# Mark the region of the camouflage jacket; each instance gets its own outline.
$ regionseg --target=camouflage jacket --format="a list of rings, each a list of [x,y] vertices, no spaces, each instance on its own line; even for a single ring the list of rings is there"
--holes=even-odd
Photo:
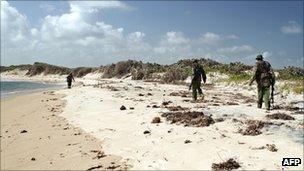
[[[205,72],[203,68],[203,66],[199,65],[198,65],[194,67],[193,72],[193,77],[192,81],[195,82],[201,82],[202,79],[202,77],[205,84],[206,80],[206,76]]]
[[[271,85],[274,85],[275,81],[275,76],[272,68],[269,62],[265,61],[258,61],[257,60],[256,65],[254,68],[254,72],[252,77],[250,81],[251,84],[254,80],[257,82],[258,87],[267,87]]]

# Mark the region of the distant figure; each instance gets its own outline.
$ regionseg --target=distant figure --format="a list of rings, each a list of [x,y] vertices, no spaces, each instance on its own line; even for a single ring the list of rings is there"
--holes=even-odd
[[[193,99],[195,102],[197,99],[197,90],[199,94],[204,100],[204,96],[200,87],[201,87],[201,81],[203,78],[203,82],[206,83],[206,75],[204,70],[202,66],[198,62],[198,60],[194,60],[193,65],[193,77],[190,84],[189,89],[190,91],[192,87],[192,91]]]
[[[67,77],[68,88],[70,89],[72,84],[72,79],[75,83],[75,80],[71,72]]]
[[[258,102],[257,107],[261,109],[262,105],[263,101],[264,101],[266,109],[269,110],[270,110],[270,86],[273,86],[275,83],[275,76],[272,68],[269,62],[263,60],[263,56],[261,55],[257,55],[256,60],[256,65],[254,68],[254,72],[249,84],[251,86],[254,80],[257,82],[258,96]]]

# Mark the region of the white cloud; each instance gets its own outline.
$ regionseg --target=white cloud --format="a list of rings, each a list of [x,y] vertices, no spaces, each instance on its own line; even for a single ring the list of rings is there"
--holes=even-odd
[[[227,39],[231,39],[234,40],[239,39],[239,37],[233,34],[231,35],[226,36]]]
[[[29,30],[28,29],[28,24],[26,16],[20,13],[14,8],[10,6],[8,2],[4,1],[1,1],[1,38],[7,41],[11,41],[15,42],[23,40],[27,35]]]
[[[240,46],[236,46],[228,47],[220,48],[218,51],[218,52],[223,53],[239,53],[248,52],[252,52],[254,50],[252,46],[248,45],[242,45]]]
[[[189,39],[185,38],[182,32],[169,31],[171,32],[167,32],[165,36],[163,36],[163,39],[161,41],[162,44],[169,44],[171,45],[184,44],[189,42]]]
[[[166,53],[171,56],[176,53],[180,53],[182,52],[189,51],[190,45],[187,43],[190,43],[190,39],[185,37],[182,32],[170,31],[165,34],[160,41],[158,46],[154,48],[154,51],[157,53],[165,54]]]
[[[281,27],[281,32],[285,34],[293,34],[302,33],[303,31],[303,27],[299,25],[296,21],[290,21],[287,23],[289,24]]]
[[[58,65],[75,66],[96,66],[111,62],[129,59],[141,60],[153,62],[166,63],[171,63],[175,62],[179,59],[189,57],[212,57],[217,60],[232,59],[228,58],[232,53],[234,57],[239,57],[251,51],[254,48],[248,45],[227,47],[223,47],[225,40],[232,39],[236,39],[235,35],[221,36],[211,32],[204,33],[199,37],[191,39],[180,31],[171,31],[165,32],[161,39],[154,44],[150,42],[144,41],[147,35],[141,31],[137,31],[126,33],[123,27],[116,27],[102,20],[99,15],[106,9],[112,9],[129,10],[133,8],[123,2],[109,1],[96,1],[92,2],[82,1],[70,2],[70,10],[61,15],[49,15],[42,19],[41,25],[34,28],[29,27],[26,17],[20,13],[6,2],[2,0],[1,9],[1,26],[2,30],[1,35],[6,33],[2,39],[1,52],[1,59],[5,59],[3,65],[7,60],[9,64],[24,63],[31,63],[37,61],[47,62]]]
[[[145,33],[137,31],[136,32],[130,33],[128,36],[128,40],[132,42],[141,42],[145,36]]]
[[[70,2],[71,12],[85,12],[92,13],[102,9],[118,9],[129,10],[133,10],[134,8],[130,6],[123,2],[119,1],[72,1]]]
[[[221,40],[222,39],[220,35],[210,32],[208,32],[206,33],[199,38],[199,42],[202,43],[210,45],[218,45]]]

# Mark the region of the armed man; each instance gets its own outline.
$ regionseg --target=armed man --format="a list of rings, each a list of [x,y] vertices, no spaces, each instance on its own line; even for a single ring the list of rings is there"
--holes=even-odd
[[[72,73],[70,73],[67,77],[68,89],[70,89],[72,84],[72,79],[75,83],[75,80]]]
[[[261,109],[262,105],[263,101],[264,101],[266,109],[269,110],[270,110],[270,86],[272,86],[272,90],[275,83],[275,76],[272,68],[269,62],[263,60],[263,56],[261,55],[257,55],[256,60],[256,64],[254,68],[254,72],[249,84],[251,86],[254,80],[255,80],[257,84],[258,94],[258,103],[257,107]],[[273,92],[272,94],[272,100],[273,98]]]
[[[194,60],[193,65],[193,77],[190,84],[189,89],[190,91],[192,87],[192,91],[193,99],[195,102],[197,99],[197,91],[203,100],[204,98],[204,96],[200,87],[201,87],[201,81],[203,78],[203,82],[206,83],[206,76],[205,72],[203,68],[198,62],[198,60]]]

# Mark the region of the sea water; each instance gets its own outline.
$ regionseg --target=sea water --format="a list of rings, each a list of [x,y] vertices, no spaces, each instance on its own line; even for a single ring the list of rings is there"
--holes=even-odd
[[[47,89],[49,88],[59,86],[55,84],[50,84],[34,82],[20,81],[0,81],[0,88],[1,98],[5,98],[8,97],[22,93],[29,92],[42,89]]]

